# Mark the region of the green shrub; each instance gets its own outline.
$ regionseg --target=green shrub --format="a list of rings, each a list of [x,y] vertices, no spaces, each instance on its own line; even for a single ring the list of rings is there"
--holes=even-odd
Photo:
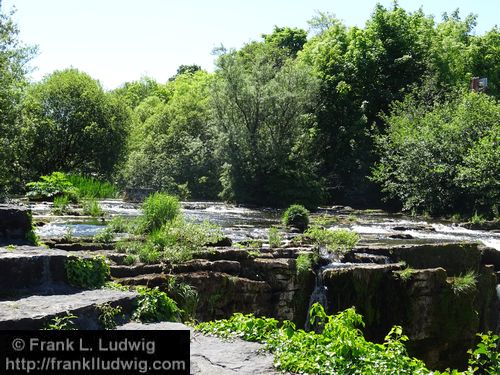
[[[97,310],[98,308],[99,314],[98,319],[100,324],[103,329],[108,330],[112,330],[116,328],[117,324],[117,319],[121,314],[123,317],[123,312],[121,306],[113,307],[109,302],[104,304],[98,305]]]
[[[271,227],[270,229],[269,227],[268,237],[268,241],[271,248],[276,248],[280,246],[281,245],[282,237],[277,228],[273,227]]]
[[[94,217],[99,217],[104,215],[104,213],[98,201],[94,198],[88,198],[90,199],[85,199],[82,204],[83,212],[84,215],[86,215]]]
[[[181,311],[173,300],[164,292],[161,292],[157,287],[152,289],[144,288],[139,289],[139,297],[137,303],[137,307],[132,318],[143,322],[176,321],[180,320]]]
[[[316,226],[313,226],[307,230],[304,234],[307,238],[311,239],[317,246],[324,247],[331,252],[346,252],[352,250],[358,242],[360,238],[356,232],[343,229],[331,230]]]
[[[25,195],[31,200],[44,200],[42,199],[53,200],[55,197],[63,195],[67,196],[70,201],[77,201],[78,189],[73,186],[64,173],[60,172],[54,172],[50,175],[41,176],[39,182],[30,182],[26,184],[28,191]]]
[[[310,253],[301,253],[296,259],[296,272],[299,277],[301,277],[309,272],[311,272],[313,268],[314,261],[313,260],[314,254]]]
[[[119,216],[113,216],[107,225],[113,233],[127,233],[131,231],[131,221],[123,217]]]
[[[477,210],[472,217],[471,216],[470,223],[480,225],[484,224],[486,220],[482,215],[478,215]]]
[[[396,271],[396,275],[403,281],[407,281],[410,280],[413,274],[414,270],[413,268],[407,266],[405,269],[398,271]]]
[[[202,332],[224,337],[239,337],[248,341],[255,341],[264,343],[266,348],[274,354],[275,364],[281,371],[304,374],[429,374],[423,362],[408,355],[404,342],[409,339],[402,334],[402,327],[395,326],[386,337],[384,343],[378,344],[366,341],[360,329],[364,324],[361,316],[352,308],[341,312],[333,316],[327,315],[320,304],[313,304],[310,313],[310,318],[316,324],[323,327],[322,333],[308,332],[296,328],[295,324],[289,321],[285,321],[281,323],[274,319],[236,313],[230,319],[203,323],[195,327]]]
[[[292,226],[297,228],[302,232],[308,228],[309,222],[309,211],[301,205],[295,204],[287,208],[284,213],[282,219],[283,223],[287,226]]]
[[[477,334],[482,339],[477,345],[475,350],[469,350],[468,352],[470,356],[469,363],[469,371],[480,374],[493,375],[500,374],[500,351],[498,350],[500,345],[499,337],[497,335],[493,335],[491,331],[487,333]]]
[[[179,217],[164,225],[159,229],[155,230],[148,235],[146,241],[137,251],[140,261],[147,263],[156,263],[163,259],[175,263],[181,262],[191,259],[193,252],[197,251],[207,244],[219,241],[223,235],[220,227],[213,225],[206,221],[200,224],[187,221]]]
[[[65,195],[62,195],[54,197],[53,203],[53,207],[52,212],[57,215],[65,214],[68,210],[69,205],[70,201],[69,197]]]
[[[190,285],[185,283],[179,282],[174,278],[169,279],[167,292],[177,304],[182,311],[181,315],[182,321],[188,321],[194,319],[199,300],[198,297],[198,293],[195,288]]]
[[[111,243],[114,239],[114,235],[112,230],[108,227],[104,228],[104,229],[93,236],[93,240],[94,242],[103,243]]]
[[[77,330],[74,320],[77,319],[77,316],[67,313],[63,316],[57,316],[52,319],[42,330]]]
[[[399,199],[406,209],[438,215],[454,212],[470,215],[476,211],[489,216],[493,214],[492,209],[500,201],[500,191],[498,187],[500,143],[498,141],[500,134],[500,103],[494,98],[484,93],[463,93],[455,99],[440,105],[427,106],[410,97],[402,103],[394,103],[390,116],[385,117],[387,131],[380,134],[375,140],[382,157],[373,170],[373,179],[381,185],[388,197]]]
[[[161,193],[155,193],[146,198],[143,204],[142,228],[145,233],[150,233],[155,230],[159,229],[164,225],[175,219],[180,214],[180,202],[176,197]]]
[[[111,184],[107,182],[101,181],[92,177],[88,177],[74,174],[70,174],[66,177],[70,183],[78,189],[80,199],[81,198],[96,198],[94,199],[103,198],[115,198],[118,194],[117,189]]]
[[[469,271],[465,275],[461,275],[457,277],[453,277],[451,281],[451,285],[453,290],[455,294],[467,293],[475,289],[477,285],[477,275],[473,271]]]
[[[96,256],[89,258],[76,257],[72,256],[66,262],[66,271],[68,280],[71,285],[81,288],[91,288],[93,289],[102,287],[110,277],[110,269],[104,256]]]
[[[129,266],[133,265],[137,262],[137,258],[136,256],[132,254],[129,254],[124,258],[123,263],[123,264]]]

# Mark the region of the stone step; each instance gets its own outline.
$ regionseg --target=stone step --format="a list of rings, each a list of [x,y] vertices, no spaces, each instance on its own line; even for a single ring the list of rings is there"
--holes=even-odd
[[[141,275],[157,273],[163,273],[163,266],[158,264],[140,264],[132,266],[121,265],[111,266],[110,269],[112,277],[119,278],[133,277]]]
[[[92,251],[113,250],[115,245],[111,243],[106,244],[104,243],[85,243],[68,243],[54,244],[54,248],[70,252],[79,251]]]
[[[195,259],[179,264],[174,265],[172,268],[172,273],[184,273],[204,271],[208,271],[221,272],[229,274],[238,275],[241,270],[241,265],[238,261],[224,260],[211,261],[204,259]]]
[[[168,275],[161,273],[153,273],[151,274],[145,274],[132,277],[117,278],[113,280],[121,285],[128,286],[145,286],[150,288],[159,287],[163,286],[167,284],[169,279]]]
[[[276,370],[273,364],[273,356],[268,352],[264,351],[264,345],[257,343],[244,341],[238,338],[231,339],[230,341],[210,336],[206,336],[183,324],[168,322],[161,322],[152,324],[130,323],[124,325],[117,328],[119,330],[191,330],[190,359],[191,357],[191,374],[195,375],[199,374],[208,375],[231,375],[238,374],[243,375],[264,374],[271,375],[286,374]]]
[[[37,330],[46,326],[53,318],[67,315],[68,313],[77,316],[75,323],[79,329],[100,329],[98,318],[100,314],[99,305],[108,303],[114,307],[120,306],[124,314],[131,315],[137,295],[137,292],[125,291],[121,291],[110,289],[99,289],[95,290],[89,290],[71,294],[40,296],[32,296],[15,300],[0,302],[0,330]]]
[[[0,247],[0,299],[10,298],[29,293],[33,294],[37,292],[51,293],[68,287],[65,265],[68,253],[62,250],[48,249],[42,247],[24,246],[17,246],[15,247]]]

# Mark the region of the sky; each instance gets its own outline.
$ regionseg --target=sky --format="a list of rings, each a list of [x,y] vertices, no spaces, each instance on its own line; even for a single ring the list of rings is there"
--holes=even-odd
[[[181,64],[196,64],[209,71],[213,70],[214,57],[211,52],[215,48],[222,45],[228,48],[239,48],[248,42],[260,39],[261,34],[272,32],[274,26],[308,28],[307,21],[319,11],[333,13],[348,26],[363,26],[371,14],[377,1],[386,6],[393,4],[391,0],[169,0],[1,0],[2,13],[15,7],[14,19],[20,28],[20,38],[24,43],[38,46],[39,52],[30,65],[35,69],[30,75],[35,82],[55,70],[73,67],[89,74],[100,81],[105,89],[113,89],[128,81],[136,80],[143,76],[152,77],[162,83],[173,75]],[[399,0],[400,7],[413,12],[422,6],[425,13],[434,15],[436,20],[440,20],[443,12],[459,8],[463,16],[473,13],[478,15],[477,34],[481,34],[500,23],[500,0]]]

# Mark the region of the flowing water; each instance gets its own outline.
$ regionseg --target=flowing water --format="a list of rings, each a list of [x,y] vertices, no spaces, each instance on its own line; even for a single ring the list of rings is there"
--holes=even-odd
[[[330,225],[329,229],[336,229],[343,228],[358,232],[364,242],[393,243],[412,243],[477,241],[500,251],[500,233],[496,232],[466,229],[449,223],[428,221],[397,215],[392,215],[379,211],[370,212],[360,211],[347,215],[353,220],[344,220],[339,224]],[[183,202],[182,212],[187,219],[198,222],[207,220],[222,227],[223,232],[234,241],[253,239],[267,240],[269,226],[280,224],[280,212],[273,209],[254,209],[217,202]],[[93,236],[104,228],[104,222],[94,219],[75,216],[54,217],[50,215],[51,203],[36,203],[31,205],[34,217],[45,218],[49,223],[37,229],[37,234],[43,238],[61,236],[71,231],[73,236],[78,237]],[[138,205],[115,199],[100,200],[101,207],[105,213],[112,216],[135,217],[140,215],[141,211]],[[401,235],[406,235],[407,239],[400,239]]]

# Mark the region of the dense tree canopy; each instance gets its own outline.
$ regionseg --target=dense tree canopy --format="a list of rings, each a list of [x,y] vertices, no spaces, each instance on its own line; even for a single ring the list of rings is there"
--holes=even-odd
[[[469,213],[473,212],[498,213],[498,205],[500,201],[500,188],[498,178],[500,174],[500,103],[484,94],[470,93],[460,98],[433,108],[420,108],[419,104],[409,98],[404,102],[395,106],[390,116],[386,118],[389,128],[387,134],[377,137],[382,156],[374,172],[374,179],[380,182],[385,192],[404,203],[405,208],[437,214],[452,212]]]
[[[40,83],[33,85],[28,91],[24,105],[23,124],[24,137],[27,142],[25,163],[32,177],[47,174],[54,170],[68,172],[73,171],[110,177],[116,164],[123,159],[130,118],[127,108],[116,97],[105,93],[99,83],[86,74],[74,69],[68,69],[63,71],[57,71],[43,79]]]
[[[441,22],[421,11],[407,12],[396,3],[390,9],[378,4],[364,27],[348,27],[329,13],[320,13],[310,21],[311,30],[275,26],[271,32],[237,50],[219,49],[214,73],[208,73],[195,64],[181,66],[165,84],[146,77],[130,82],[111,92],[104,92],[98,83],[86,74],[73,69],[53,73],[38,83],[29,85],[25,79],[26,64],[33,52],[17,41],[17,29],[8,16],[0,16],[0,31],[0,183],[14,188],[27,180],[56,170],[81,172],[110,178],[122,185],[148,187],[193,198],[218,199],[277,206],[298,203],[313,207],[321,202],[347,203],[356,206],[378,206],[384,197],[399,207],[439,214],[454,212],[496,215],[499,197],[498,170],[498,110],[500,70],[500,34],[497,27],[481,35],[475,34],[476,18],[470,15],[462,19],[457,11],[444,15]],[[471,77],[488,78],[488,86],[479,93],[470,93]]]
[[[136,124],[132,134],[129,156],[125,171],[125,179],[128,184],[156,189],[184,195],[193,195],[197,197],[216,198],[218,190],[217,166],[214,161],[214,142],[212,129],[209,122],[209,91],[211,76],[203,71],[190,72],[186,71],[162,88],[167,93],[168,101],[163,101],[156,96],[150,96],[135,108]]]
[[[0,13],[0,198],[7,191],[9,187],[13,188],[18,186],[20,182],[18,143],[20,132],[20,114],[22,97],[27,84],[25,76],[28,70],[27,64],[36,51],[35,48],[25,46],[19,41],[18,36],[19,30],[11,19],[11,15]]]
[[[321,197],[321,186],[316,172],[315,163],[310,151],[314,134],[314,105],[316,101],[318,82],[310,73],[308,67],[289,58],[276,65],[274,57],[280,53],[274,44],[251,44],[245,47],[252,50],[251,59],[245,48],[241,51],[226,51],[219,56],[213,94],[214,120],[219,131],[223,168],[221,179],[223,190],[220,196],[225,199],[265,204],[283,205],[299,201],[311,205],[317,204]]]

